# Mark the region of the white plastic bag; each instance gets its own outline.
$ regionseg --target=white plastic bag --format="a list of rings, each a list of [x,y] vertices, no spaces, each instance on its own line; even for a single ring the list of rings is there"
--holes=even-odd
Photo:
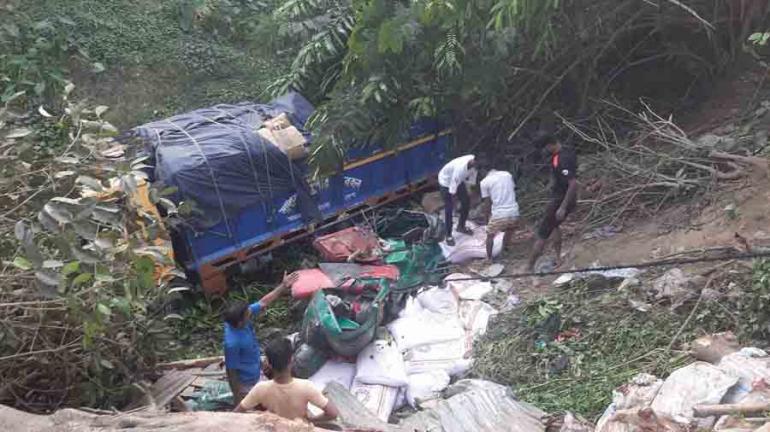
[[[319,391],[323,391],[328,383],[335,381],[340,384],[346,389],[350,389],[351,386],[356,373],[356,365],[352,363],[343,362],[335,360],[329,360],[315,373],[309,379]]]
[[[408,404],[414,408],[417,408],[417,402],[441,397],[441,392],[449,385],[450,377],[448,373],[442,370],[433,370],[433,371],[409,375],[409,382],[406,393],[406,397]]]
[[[464,328],[471,338],[471,340],[486,333],[489,321],[498,312],[493,307],[486,303],[481,301],[462,301],[458,310],[459,316]]]
[[[405,302],[404,308],[398,314],[399,318],[411,317],[422,314],[424,312],[424,308],[420,303],[415,297],[409,296]]]
[[[609,423],[616,411],[620,410],[645,408],[650,405],[664,382],[651,374],[641,373],[632,378],[629,383],[623,385],[613,391],[613,401],[608,407],[597,423],[596,431],[614,432],[618,432],[630,430],[631,426],[617,424],[611,425],[606,428],[604,426]]]
[[[383,421],[387,422],[394,408],[397,397],[399,392],[399,388],[380,385],[371,385],[360,383],[355,380],[351,388],[351,393],[373,414]]]
[[[445,279],[447,282],[447,288],[455,293],[456,297],[461,300],[480,300],[487,294],[491,292],[493,288],[490,282],[475,280],[464,280],[472,277],[471,275],[460,273],[449,274]]]
[[[390,332],[393,336],[400,350],[405,351],[417,346],[432,344],[461,339],[465,336],[465,331],[461,322],[456,314],[436,314],[425,310],[424,313],[407,316],[403,318],[399,318],[390,323],[387,327]]]
[[[760,380],[763,380],[770,385],[770,357],[765,351],[755,348],[744,348],[739,351],[725,356],[719,362],[718,367],[731,376],[739,379],[737,385],[733,387],[725,398],[725,402],[730,403],[737,403],[742,401],[742,399],[752,391],[754,383]]]
[[[448,289],[440,288],[437,287],[429,289],[418,294],[416,298],[423,309],[436,313],[443,314],[457,314],[458,308],[458,301],[452,291]]]
[[[376,384],[394,387],[400,387],[408,384],[407,375],[403,358],[395,342],[383,340],[375,340],[361,351],[358,355],[356,365],[356,374],[355,381],[364,384]]]
[[[652,402],[651,407],[656,414],[668,416],[680,424],[691,424],[694,418],[693,407],[700,404],[718,404],[730,388],[736,384],[738,379],[729,375],[720,369],[708,363],[702,362],[696,362],[676,370],[666,379]]]

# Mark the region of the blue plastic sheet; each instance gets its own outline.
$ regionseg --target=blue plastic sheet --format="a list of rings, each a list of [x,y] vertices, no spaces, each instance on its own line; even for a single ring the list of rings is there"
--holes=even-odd
[[[289,192],[297,194],[297,202],[305,223],[316,221],[322,217],[305,179],[306,171],[304,164],[293,162],[277,147],[256,134],[264,121],[284,113],[309,141],[311,137],[304,129],[304,125],[315,108],[300,94],[291,92],[267,104],[246,103],[218,105],[193,111],[136,127],[129,134],[143,139],[149,164],[154,166],[150,180],[164,187],[175,187],[178,191],[170,198],[178,203],[185,201],[192,202],[196,210],[187,221],[195,229],[204,230],[224,221],[234,219],[244,209],[258,205],[265,206],[266,214],[274,214],[278,209],[272,209],[273,196]],[[227,235],[232,236],[232,227],[226,223]]]

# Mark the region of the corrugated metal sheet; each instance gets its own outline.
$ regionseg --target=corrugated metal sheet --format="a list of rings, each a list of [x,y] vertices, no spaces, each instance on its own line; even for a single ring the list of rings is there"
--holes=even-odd
[[[406,419],[400,426],[409,431],[422,432],[464,432],[468,431],[485,432],[544,432],[545,428],[541,420],[546,414],[534,406],[515,400],[512,394],[506,387],[484,381],[467,380],[457,383],[468,389],[438,402],[435,407],[418,413]]]

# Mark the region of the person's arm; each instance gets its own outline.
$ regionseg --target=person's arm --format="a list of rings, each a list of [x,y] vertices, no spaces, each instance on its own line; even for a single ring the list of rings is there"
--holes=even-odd
[[[486,197],[488,198],[482,198],[481,207],[481,211],[484,219],[488,224],[492,216],[491,215],[492,203],[491,198]]]
[[[308,420],[314,423],[321,422],[331,421],[335,419],[339,416],[339,411],[333,402],[327,398],[318,390],[314,387],[308,385],[307,392],[307,396],[308,402],[323,410],[323,413],[318,415],[309,417]]]
[[[461,180],[458,180],[458,176],[453,171],[449,184],[448,189],[449,193],[453,196],[456,195],[458,189],[461,182]]]
[[[479,187],[481,199],[480,208],[481,206],[481,212],[486,221],[489,222],[491,215],[491,206],[492,208],[491,194],[488,180],[486,178],[480,182]]]
[[[339,415],[339,411],[335,404],[330,400],[328,400],[326,405],[323,409],[323,413],[315,416],[310,417],[308,420],[313,423],[322,422],[326,422],[335,420]]]
[[[262,387],[259,383],[249,391],[249,392],[236,406],[232,412],[241,413],[246,412],[251,410],[261,403],[262,393]]]
[[[568,180],[568,188],[564,198],[556,214],[557,220],[561,221],[565,219],[567,210],[569,203],[573,202],[576,196],[577,192],[577,180],[573,177]]]
[[[283,294],[288,289],[297,281],[298,277],[297,273],[293,273],[285,277],[282,282],[275,288],[270,292],[261,298],[258,303],[260,306],[260,310],[266,308]]]

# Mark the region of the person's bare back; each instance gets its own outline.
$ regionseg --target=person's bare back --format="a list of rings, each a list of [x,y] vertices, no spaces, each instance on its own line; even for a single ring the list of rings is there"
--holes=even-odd
[[[260,405],[270,412],[288,419],[307,419],[308,402],[322,410],[328,405],[328,399],[319,392],[310,381],[302,379],[292,378],[286,383],[279,383],[273,380],[262,382],[254,386],[241,403],[245,408],[249,409]]]

